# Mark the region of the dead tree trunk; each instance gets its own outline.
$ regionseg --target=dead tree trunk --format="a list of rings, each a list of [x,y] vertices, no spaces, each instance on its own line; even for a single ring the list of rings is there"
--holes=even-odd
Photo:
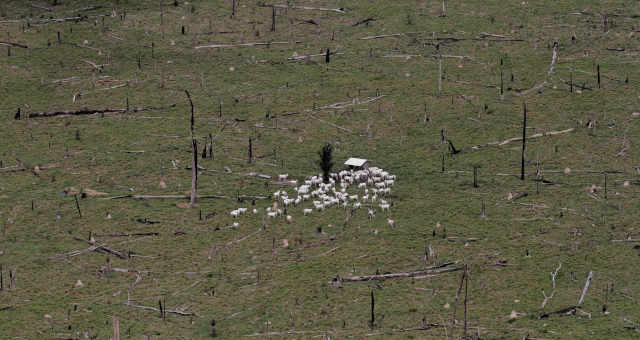
[[[195,120],[194,115],[194,106],[189,93],[186,89],[185,92],[189,101],[191,110],[190,123],[190,134],[192,141],[192,155],[193,153],[192,162],[192,180],[190,200],[190,204],[192,205],[196,203],[197,191],[197,157],[198,159],[197,143],[194,134],[194,124]]]
[[[526,124],[527,118],[526,116],[527,112],[526,103],[523,103],[523,120],[522,145],[521,166],[521,174],[520,178],[521,180],[525,180],[525,158],[526,136]]]

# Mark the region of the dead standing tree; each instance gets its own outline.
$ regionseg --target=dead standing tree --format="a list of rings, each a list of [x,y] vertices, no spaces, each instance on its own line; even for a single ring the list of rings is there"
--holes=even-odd
[[[192,180],[190,200],[190,204],[192,205],[196,203],[197,191],[197,168],[198,170],[197,162],[198,154],[197,147],[197,143],[194,134],[194,120],[195,122],[194,113],[194,106],[191,98],[189,92],[185,90],[186,95],[189,101],[191,110],[190,121],[190,133],[192,148]]]

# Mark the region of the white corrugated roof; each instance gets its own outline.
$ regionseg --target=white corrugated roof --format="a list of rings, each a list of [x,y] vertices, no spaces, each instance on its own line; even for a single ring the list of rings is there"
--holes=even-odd
[[[354,166],[359,167],[364,165],[367,161],[366,159],[354,158],[350,158],[343,164],[350,166]]]

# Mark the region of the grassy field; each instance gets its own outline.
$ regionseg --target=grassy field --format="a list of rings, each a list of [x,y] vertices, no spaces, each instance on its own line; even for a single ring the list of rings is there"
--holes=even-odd
[[[104,0],[5,1],[0,2],[0,262],[4,287],[0,294],[0,339],[114,339],[114,319],[118,319],[121,339],[267,338],[272,339],[420,339],[464,337],[464,290],[455,303],[463,270],[426,277],[331,283],[335,277],[414,271],[452,261],[468,265],[467,318],[469,339],[629,339],[640,333],[640,266],[639,195],[640,77],[638,72],[640,4],[633,0],[535,1],[446,1],[446,17],[440,1],[299,0],[273,10],[254,1],[232,0],[188,1]],[[251,172],[302,179],[318,173],[318,152],[326,142],[333,144],[336,169],[350,156],[366,158],[398,177],[389,198],[394,204],[390,212],[378,212],[372,221],[361,208],[345,223],[346,210],[335,208],[303,217],[301,208],[289,209],[293,222],[262,217],[273,199],[254,200],[261,213],[233,219],[228,212],[242,205],[254,209],[251,198],[239,203],[238,195],[268,196],[282,188],[270,180],[245,175]],[[198,193],[229,198],[200,200],[192,207],[186,199],[104,199],[112,196],[188,194],[191,186],[190,106],[184,91],[189,90],[195,107],[195,134],[200,150],[213,140],[214,158],[199,159]],[[476,148],[472,147],[522,136],[522,110],[527,103],[527,135],[573,130],[526,140],[526,180],[520,180],[522,141]],[[128,112],[29,118],[33,113],[85,109],[124,109]],[[90,247],[89,238],[129,256],[90,251],[74,256],[57,256]],[[590,271],[594,274],[582,303],[577,305]],[[159,300],[175,315],[135,306],[159,308]],[[248,163],[248,138],[252,139],[254,162]],[[375,297],[375,322],[371,326],[371,291]],[[461,151],[454,155],[442,135]],[[234,45],[221,48],[195,48],[215,44]],[[478,187],[473,186],[474,166],[478,169]],[[429,246],[437,256],[424,259]],[[236,46],[256,42],[272,42],[267,45]],[[396,220],[396,228],[388,227],[387,218]],[[328,11],[293,6],[340,9]],[[293,57],[319,54],[301,61]],[[325,64],[326,49],[334,53]]]

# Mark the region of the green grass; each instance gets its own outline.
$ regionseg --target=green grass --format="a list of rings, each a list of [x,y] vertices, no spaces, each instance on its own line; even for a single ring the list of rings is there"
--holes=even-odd
[[[0,334],[7,339],[113,337],[112,315],[119,319],[122,339],[207,339],[214,319],[218,338],[241,338],[258,332],[307,332],[268,336],[272,338],[368,338],[391,339],[443,337],[446,329],[400,332],[427,323],[449,324],[461,272],[426,278],[328,285],[333,277],[416,270],[429,265],[422,260],[426,245],[432,244],[440,262],[459,260],[470,265],[468,313],[471,333],[485,339],[522,339],[631,338],[636,333],[623,318],[638,322],[638,251],[633,243],[611,242],[628,236],[637,240],[638,150],[633,144],[640,133],[636,71],[638,3],[634,1],[481,1],[447,2],[447,17],[440,17],[440,1],[294,1],[299,6],[345,8],[346,14],[279,8],[275,33],[271,31],[271,10],[243,0],[232,19],[230,1],[189,1],[176,7],[156,1],[97,1],[105,8],[81,13],[88,17],[81,22],[41,23],[46,17],[73,17],[85,1],[62,0],[50,13],[30,6],[30,2],[5,1],[0,4],[0,39],[28,45],[28,49],[0,47],[0,158],[4,167],[16,166],[18,158],[27,168],[57,163],[58,167],[40,171],[0,172],[0,247],[5,291],[0,291]],[[236,207],[235,194],[268,195],[280,188],[255,177],[238,176],[252,171],[272,175],[287,173],[299,179],[318,173],[317,153],[325,142],[333,143],[337,165],[352,155],[362,157],[398,176],[392,197],[395,206],[388,215],[398,226],[390,230],[383,212],[370,222],[364,210],[357,211],[345,229],[342,208],[303,217],[301,209],[290,210],[295,223],[268,219],[265,229],[243,240],[261,227],[262,215],[241,217],[239,229],[223,229],[233,222],[227,212]],[[99,196],[79,198],[80,218],[73,195],[64,195],[65,188],[91,189],[110,194],[185,194],[191,189],[189,109],[185,88],[194,99],[199,147],[213,134],[215,158],[199,160],[209,171],[200,172],[199,193],[229,195],[230,200],[203,200],[187,209],[174,200],[101,200]],[[14,114],[101,107],[124,108],[127,98],[131,107],[178,105],[173,108],[133,113],[13,120]],[[51,260],[54,255],[89,247],[76,236],[153,232],[159,236],[126,238],[94,237],[112,248],[144,256],[125,260],[93,251],[65,260]],[[522,102],[528,106],[528,134],[575,128],[572,132],[527,141],[527,180],[519,181],[521,147],[519,143],[473,150],[471,146],[521,136]],[[544,313],[576,305],[589,270],[595,275],[581,309],[591,315],[539,317],[544,293],[551,294],[551,275],[561,262],[555,293]],[[374,97],[379,89],[383,99],[338,110],[316,110],[314,116],[353,131],[349,133],[312,118],[305,109]],[[134,304],[156,307],[162,297],[170,308],[185,306],[198,317],[166,315],[127,306],[127,294]],[[474,38],[484,32],[519,38],[521,42],[466,40],[433,46],[433,37]],[[288,41],[281,45],[196,50],[195,45]],[[327,67],[322,57],[306,62],[288,62],[290,56],[322,53],[328,48],[338,53]],[[144,271],[136,285],[136,273],[99,272],[109,261],[113,267]],[[554,40],[559,42],[559,58],[553,75],[547,78]],[[463,153],[452,156],[440,141],[441,130]],[[442,93],[438,93],[438,53],[468,59],[443,58]],[[371,290],[376,298],[376,328],[368,327]],[[536,161],[552,185],[540,185],[536,194]],[[539,93],[517,94],[546,79],[550,83]],[[604,174],[575,170],[620,170],[607,176],[607,195],[604,199]],[[247,164],[248,137],[253,139],[255,162]],[[459,304],[455,336],[462,336],[462,303]],[[593,89],[570,93],[566,80]],[[365,36],[414,32],[384,39],[360,40]],[[16,271],[16,289],[7,290],[9,270]],[[472,188],[473,166],[479,166],[479,188]],[[613,24],[604,32],[600,14],[608,14]],[[284,117],[277,120],[264,118],[266,114],[301,113]],[[596,88],[596,64],[601,66],[602,87]],[[509,193],[529,193],[517,201],[507,201]],[[500,69],[505,83],[504,100],[499,95]],[[367,25],[351,25],[370,16],[377,20]],[[162,223],[150,225],[135,222],[145,218]],[[512,311],[525,314],[522,318],[508,319]],[[87,63],[105,64],[101,73]],[[586,128],[587,120],[596,120],[596,129]],[[587,188],[599,186],[594,200]],[[483,200],[488,217],[479,217]],[[299,24],[311,18],[320,25]],[[272,201],[256,201],[260,209]],[[440,172],[443,154],[447,172]],[[500,260],[514,266],[494,266]],[[430,121],[424,124],[425,104]]]

